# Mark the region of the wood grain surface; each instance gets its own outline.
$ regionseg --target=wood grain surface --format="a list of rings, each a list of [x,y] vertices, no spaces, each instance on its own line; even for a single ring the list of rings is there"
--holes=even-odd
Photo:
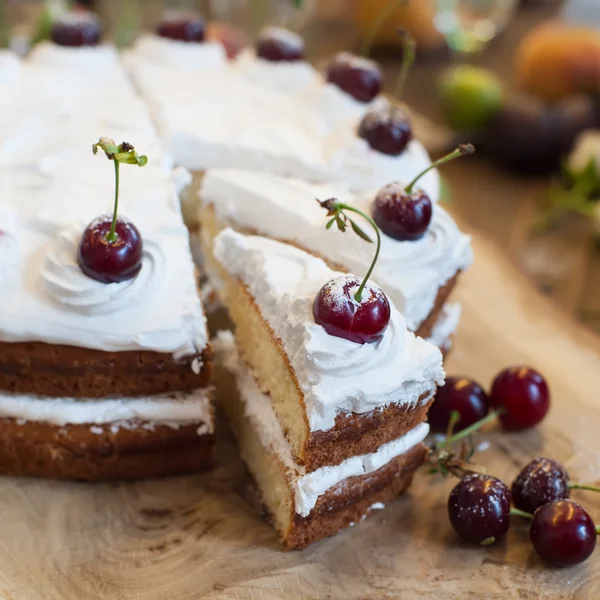
[[[506,541],[487,549],[470,548],[456,538],[447,520],[445,502],[453,482],[419,474],[409,494],[361,524],[302,552],[282,552],[273,530],[260,518],[250,484],[226,429],[220,428],[219,467],[208,475],[132,484],[94,485],[0,479],[0,596],[3,600],[162,599],[228,598],[241,599],[370,598],[501,599],[567,598],[580,600],[600,598],[600,550],[584,565],[566,570],[553,570],[541,564],[529,547],[526,525],[515,523]],[[523,434],[503,434],[493,427],[481,436],[491,447],[477,456],[490,472],[509,481],[529,458],[543,453],[565,462],[574,478],[590,481],[600,480],[600,341],[538,294],[490,240],[474,235],[476,264],[464,277],[457,293],[466,310],[448,373],[466,373],[488,383],[498,369],[513,363],[529,363],[549,377],[554,405],[542,428]],[[600,498],[579,491],[575,494],[600,521]]]

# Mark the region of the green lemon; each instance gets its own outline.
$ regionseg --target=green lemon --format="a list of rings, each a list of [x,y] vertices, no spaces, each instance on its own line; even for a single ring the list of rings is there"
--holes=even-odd
[[[502,107],[504,95],[503,85],[499,78],[491,72],[485,69],[462,65],[449,70],[442,78],[440,89],[443,111],[448,124],[456,130],[477,130],[483,127],[492,115]]]

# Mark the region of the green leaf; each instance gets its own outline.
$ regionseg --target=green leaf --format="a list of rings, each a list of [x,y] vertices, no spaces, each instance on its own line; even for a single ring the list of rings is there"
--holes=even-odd
[[[350,219],[348,219],[352,228],[353,231],[361,238],[365,241],[370,242],[368,243],[373,243],[373,240],[368,235],[354,220]]]
[[[343,220],[339,214],[337,214],[334,218],[336,222],[337,226],[340,231],[345,232],[346,230],[346,225]]]
[[[302,8],[303,2],[303,0],[292,0],[292,4],[294,7],[294,8],[298,9]]]
[[[332,226],[335,221],[336,221],[335,217],[328,221],[326,225],[326,229],[329,230]]]

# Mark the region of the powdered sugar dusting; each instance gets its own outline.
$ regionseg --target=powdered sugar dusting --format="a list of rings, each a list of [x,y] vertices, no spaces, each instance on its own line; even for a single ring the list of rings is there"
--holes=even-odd
[[[259,36],[259,41],[276,40],[281,42],[286,45],[298,50],[303,50],[304,46],[303,38],[299,35],[283,27],[269,26],[262,30]]]
[[[360,278],[350,275],[337,277],[325,284],[321,298],[328,307],[335,310],[340,308],[350,303],[356,308],[376,301],[384,295],[380,287],[368,280],[363,290],[360,303],[356,300],[355,296],[362,282]]]
[[[335,63],[340,63],[345,64],[354,69],[361,70],[375,70],[379,72],[380,68],[377,62],[349,52],[340,52],[335,55],[334,60]]]

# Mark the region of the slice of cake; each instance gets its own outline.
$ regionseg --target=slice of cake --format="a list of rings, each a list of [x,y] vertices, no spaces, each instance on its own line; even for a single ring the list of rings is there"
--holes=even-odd
[[[407,330],[403,316],[391,304],[370,320],[379,321],[387,315],[389,323],[380,335],[355,338],[373,343],[360,343],[329,333],[325,326],[316,323],[313,311],[316,296],[328,281],[345,281],[345,276],[332,270],[320,259],[292,246],[261,237],[242,235],[227,228],[216,237],[214,253],[224,272],[224,298],[236,328],[236,339],[241,357],[250,368],[263,392],[268,393],[295,462],[303,466],[307,473],[329,465],[337,465],[354,456],[372,454],[381,446],[408,433],[423,421],[437,385],[443,381],[442,357],[438,349]],[[370,283],[363,293],[374,299],[381,292]],[[369,321],[353,319],[356,327]]]
[[[262,235],[297,246],[325,260],[332,269],[350,272],[365,272],[371,261],[373,248],[357,237],[345,235],[339,231],[328,231],[325,227],[327,220],[323,209],[315,200],[334,197],[369,214],[373,212],[376,193],[352,193],[345,184],[321,185],[257,172],[234,170],[211,170],[206,175],[200,192],[201,204],[199,219],[202,224],[201,237],[208,271],[218,277],[221,269],[212,257],[213,240],[224,227],[231,227],[243,232]],[[382,233],[381,253],[372,276],[374,281],[381,285],[404,317],[408,327],[422,337],[429,338],[440,319],[443,309],[459,275],[472,261],[470,238],[461,233],[451,216],[438,204],[434,204],[428,229],[419,240],[399,240]]]
[[[335,534],[343,528],[359,523],[373,510],[380,509],[408,488],[416,468],[422,464],[427,451],[422,442],[429,430],[427,423],[420,423],[399,438],[381,445],[371,453],[352,456],[333,466],[323,466],[311,472],[297,463],[275,413],[269,396],[261,391],[250,371],[240,359],[231,333],[221,333],[215,343],[220,406],[224,409],[238,442],[242,456],[259,489],[263,503],[286,549],[301,549],[320,539]]]

